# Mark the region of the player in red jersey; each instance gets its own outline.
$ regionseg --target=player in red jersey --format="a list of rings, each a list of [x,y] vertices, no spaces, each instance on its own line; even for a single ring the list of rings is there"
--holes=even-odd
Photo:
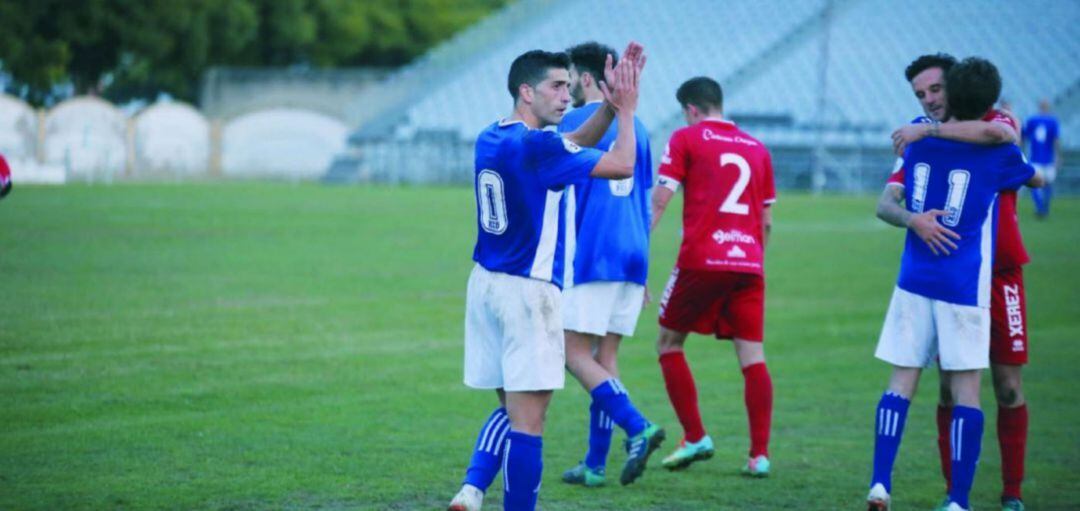
[[[682,84],[676,94],[689,126],[673,133],[659,168],[659,178],[652,197],[652,229],[657,225],[670,199],[680,186],[684,187],[683,239],[678,259],[660,302],[658,354],[669,397],[684,429],[684,437],[676,451],[662,461],[669,470],[685,468],[693,462],[711,457],[715,447],[704,429],[699,411],[695,382],[682,349],[689,331],[714,336],[719,339],[732,339],[745,378],[744,396],[749,418],[751,446],[744,474],[761,477],[769,475],[768,445],[773,399],[772,383],[765,362],[763,345],[764,283],[763,255],[771,223],[770,205],[776,200],[771,156],[763,144],[722,117],[723,100],[720,85],[710,78],[696,77]]]
[[[1023,480],[1028,418],[1028,412],[1022,390],[1021,368],[1028,362],[1028,343],[1026,310],[1022,266],[1030,260],[1021,237],[1016,208],[1016,191],[1002,191],[999,196],[998,222],[992,280],[990,361],[998,406],[997,427],[1002,463],[1002,508],[1007,511],[1024,510],[1020,486]],[[906,145],[927,136],[933,136],[983,144],[1018,143],[1019,122],[1008,111],[992,110],[980,121],[952,121],[945,107],[947,95],[944,74],[956,62],[950,55],[938,54],[919,57],[906,69],[905,74],[929,121],[910,124],[893,133],[894,148],[901,155]],[[878,205],[878,216],[890,224],[911,228],[934,250],[946,254],[955,246],[950,239],[954,234],[935,220],[931,211],[913,216],[902,207],[904,179],[903,170],[897,170],[890,177]],[[937,413],[938,442],[942,471],[947,487],[951,478],[951,455],[949,427],[952,404],[946,373],[941,373],[941,388]]]
[[[12,186],[12,182],[10,173],[10,169],[2,154],[0,154],[0,198],[2,198],[10,192]]]

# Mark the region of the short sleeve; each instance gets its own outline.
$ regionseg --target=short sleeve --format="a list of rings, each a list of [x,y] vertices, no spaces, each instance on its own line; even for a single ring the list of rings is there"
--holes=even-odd
[[[604,153],[596,149],[580,146],[556,133],[549,131],[532,130],[526,135],[525,142],[528,158],[537,171],[541,184],[551,190],[587,179]]]
[[[1013,118],[998,110],[993,110],[986,120],[989,122],[1002,124],[1008,126],[1014,130],[1018,130],[1018,127],[1015,123]]]
[[[1003,190],[1015,190],[1032,178],[1035,173],[1035,169],[1028,163],[1021,150],[1016,146],[1010,145],[1005,153],[1003,163],[1000,167],[1001,171],[998,189]]]
[[[688,165],[687,158],[688,153],[681,135],[684,131],[676,131],[672,136],[665,149],[658,171],[659,176],[658,183],[659,184],[673,190],[677,190],[680,184],[684,181]]]
[[[894,165],[893,169],[886,182],[887,185],[897,185],[904,186],[905,173],[904,158],[898,157]]]
[[[776,202],[776,193],[773,167],[770,153],[765,149],[763,161],[764,165],[763,172],[763,203],[765,206],[769,206]]]

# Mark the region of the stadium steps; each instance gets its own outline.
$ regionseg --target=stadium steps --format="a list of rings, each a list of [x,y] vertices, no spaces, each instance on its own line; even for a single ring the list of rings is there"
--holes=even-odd
[[[850,6],[860,0],[832,0],[823,4],[820,10],[792,28],[787,34],[768,46],[747,62],[726,76],[714,77],[723,85],[725,98],[731,97],[733,93],[752,84],[781,61],[787,55],[806,44],[811,44],[813,39],[818,37],[830,16],[835,18]],[[653,144],[661,146],[666,142],[671,133],[681,127],[685,122],[681,111],[675,111],[653,133]],[[791,119],[788,115],[774,115],[771,117]]]

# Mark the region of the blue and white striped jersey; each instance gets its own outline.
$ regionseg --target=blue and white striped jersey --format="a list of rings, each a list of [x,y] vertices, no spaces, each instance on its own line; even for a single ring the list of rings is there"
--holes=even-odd
[[[584,183],[573,185],[573,193],[566,195],[567,214],[572,220],[567,229],[567,258],[573,258],[573,264],[568,264],[565,281],[566,286],[598,281],[632,282],[643,285],[647,279],[650,217],[650,192],[653,182],[652,163],[648,135],[642,123],[635,117],[636,151],[636,163],[633,177],[619,180],[592,178]],[[559,127],[560,132],[570,132],[578,128],[594,113],[601,103],[596,101],[567,113]],[[596,147],[609,151],[617,135],[617,124],[613,122]]]
[[[963,305],[988,307],[990,302],[990,286],[997,221],[997,199],[999,191],[1016,189],[1032,177],[1035,171],[1025,160],[1019,148],[1014,145],[985,146],[927,137],[910,145],[903,158],[904,182],[907,208],[917,214],[937,208],[946,212],[938,221],[962,237],[955,243],[959,246],[948,255],[935,255],[912,230],[908,229],[897,285],[904,290],[933,299]]]
[[[488,126],[478,137],[475,152],[475,185],[478,234],[473,259],[487,270],[547,281],[561,287],[563,274],[564,216],[560,201],[566,185],[585,180],[602,156],[603,152],[590,148],[582,148],[555,132],[531,129],[521,121],[501,121]]]

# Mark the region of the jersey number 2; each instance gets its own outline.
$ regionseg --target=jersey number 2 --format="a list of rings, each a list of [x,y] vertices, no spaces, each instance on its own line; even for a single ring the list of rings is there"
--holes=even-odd
[[[954,227],[959,224],[967,191],[970,181],[970,172],[962,169],[956,169],[949,172],[948,177],[949,188],[944,209],[947,214],[942,218],[942,223],[947,226]],[[917,213],[923,213],[930,174],[930,166],[924,163],[914,165],[914,187],[912,201],[912,209]]]
[[[720,163],[721,167],[731,164],[735,166],[739,172],[738,177],[728,195],[720,206],[719,211],[723,213],[729,213],[741,215],[747,215],[749,212],[749,205],[739,202],[750,180],[751,174],[751,170],[749,164],[741,155],[734,153],[723,153],[720,157]]]
[[[483,230],[492,234],[499,235],[505,232],[508,226],[508,221],[503,181],[496,172],[489,170],[483,170],[478,174],[476,195],[479,207],[479,222]]]

